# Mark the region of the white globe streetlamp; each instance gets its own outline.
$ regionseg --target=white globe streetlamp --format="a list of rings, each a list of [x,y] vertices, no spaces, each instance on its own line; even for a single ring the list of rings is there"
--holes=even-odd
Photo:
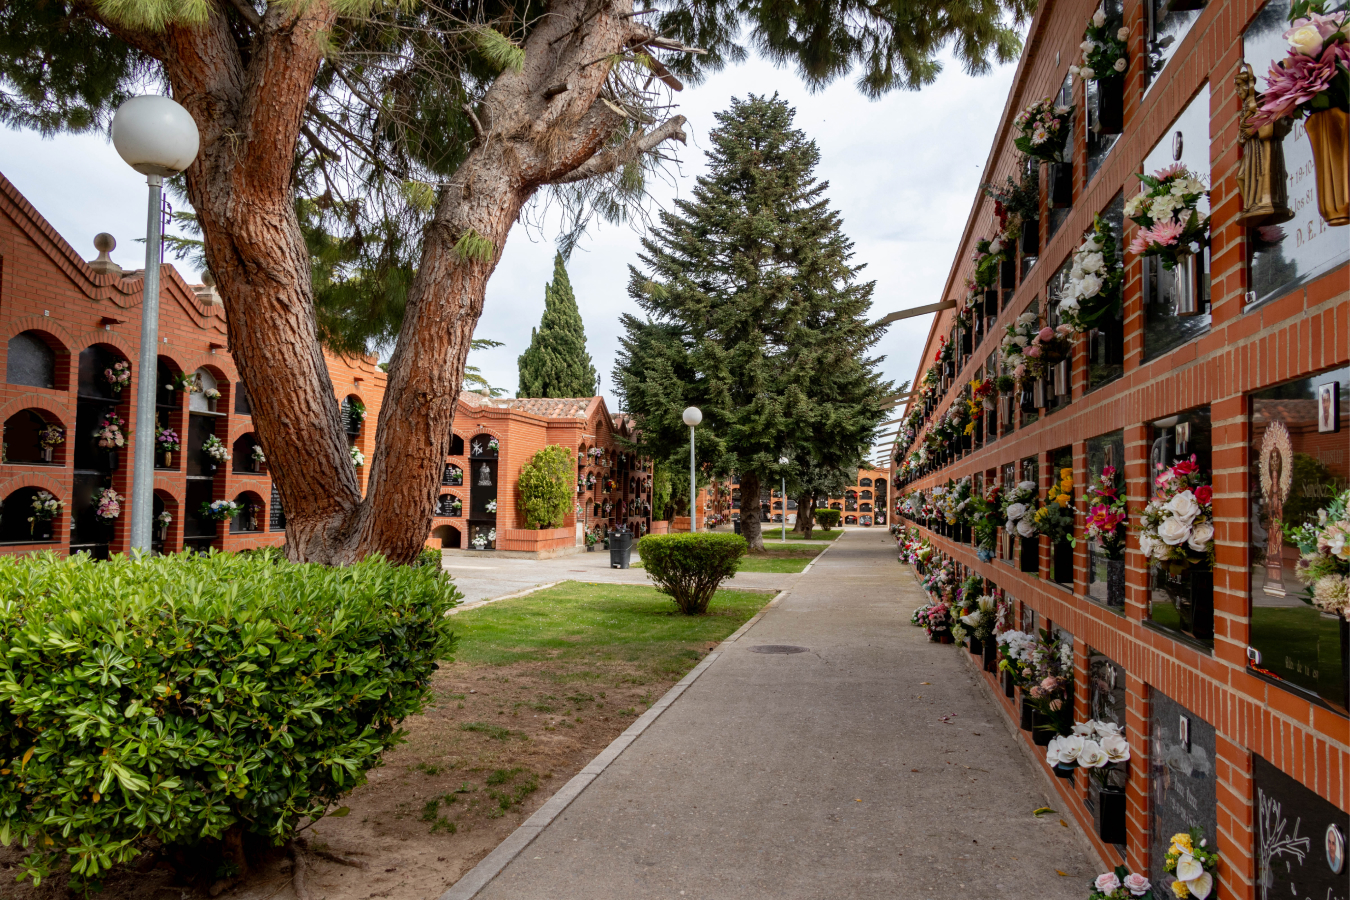
[[[701,423],[703,417],[700,408],[690,406],[683,411],[682,420],[690,429],[690,534],[696,533],[696,488],[695,465],[695,427]]]
[[[782,540],[786,543],[786,520],[787,506],[786,489],[785,470],[782,474],[782,488],[781,492],[782,498]],[[779,458],[780,465],[787,466],[789,462],[788,457],[784,456]]]
[[[147,176],[149,199],[139,367],[131,504],[130,544],[133,551],[150,552],[153,510],[153,458],[156,418],[157,358],[162,216],[162,178],[176,175],[193,163],[199,148],[199,132],[190,114],[170,97],[147,95],[129,99],[116,110],[112,125],[113,147],[132,169]]]

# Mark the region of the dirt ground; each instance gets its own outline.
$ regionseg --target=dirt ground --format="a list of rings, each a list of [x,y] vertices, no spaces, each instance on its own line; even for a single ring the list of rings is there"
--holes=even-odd
[[[435,706],[405,722],[409,742],[385,756],[385,765],[369,772],[369,781],[350,796],[348,817],[325,819],[307,831],[306,883],[313,900],[364,900],[370,898],[433,900],[477,863],[683,676],[608,660],[581,673],[564,673],[534,662],[503,666],[473,666],[458,661],[441,669],[434,678]],[[182,900],[207,895],[175,882],[172,871],[147,856],[148,872],[120,871],[108,879],[99,897],[109,900]],[[221,900],[293,900],[291,861],[280,854],[233,889],[220,894]],[[0,896],[8,900],[66,900],[70,895],[60,878],[36,888],[13,882],[20,851],[0,847]],[[359,863],[359,869],[317,855],[324,851]],[[689,651],[689,669],[710,648]]]

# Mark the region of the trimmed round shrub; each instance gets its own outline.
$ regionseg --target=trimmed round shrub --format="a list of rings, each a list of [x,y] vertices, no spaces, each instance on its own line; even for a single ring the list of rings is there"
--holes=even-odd
[[[840,510],[825,508],[819,508],[815,510],[815,521],[818,526],[828,531],[834,528],[839,524],[842,514]]]
[[[65,858],[76,883],[95,881],[105,869],[136,857],[148,838],[179,847],[214,840],[284,843],[302,821],[346,812],[332,809],[403,736],[400,720],[424,709],[432,673],[454,648],[447,614],[460,595],[436,567],[393,566],[377,558],[341,568],[279,563],[262,555],[210,554],[96,562],[80,554],[65,560],[46,555],[0,558],[0,843],[18,841],[29,850],[20,877],[45,878]]]
[[[638,551],[645,569],[660,592],[669,595],[683,614],[700,615],[706,612],[709,602],[722,582],[736,573],[741,559],[748,550],[744,538],[734,534],[694,534],[646,535],[638,542]]]

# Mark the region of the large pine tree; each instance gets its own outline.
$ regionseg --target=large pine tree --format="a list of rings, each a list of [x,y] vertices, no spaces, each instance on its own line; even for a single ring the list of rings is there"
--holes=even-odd
[[[518,396],[524,398],[568,398],[593,396],[597,388],[597,374],[587,349],[584,326],[562,257],[561,253],[556,255],[553,281],[545,287],[545,308],[539,328],[533,329],[530,346],[519,358],[519,381]]]
[[[679,422],[683,407],[697,404],[705,415],[698,432],[698,459],[714,474],[739,473],[743,531],[753,549],[763,546],[757,507],[762,485],[811,473],[857,467],[883,417],[882,400],[890,391],[876,371],[880,359],[866,357],[881,331],[867,320],[873,283],[858,281],[851,245],[824,196],[828,185],[813,178],[819,149],[792,123],[794,112],[782,99],[751,96],[716,116],[720,126],[712,132],[707,175],[699,179],[690,199],[678,201],[643,242],[642,269],[630,267],[630,294],[649,318],[624,315],[626,332],[614,373],[616,388],[639,424],[645,450],[670,460],[676,471],[687,464],[688,430]]]

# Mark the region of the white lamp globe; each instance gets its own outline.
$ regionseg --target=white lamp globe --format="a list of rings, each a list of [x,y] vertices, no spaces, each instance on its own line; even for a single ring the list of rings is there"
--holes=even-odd
[[[190,114],[171,98],[159,95],[146,95],[133,98],[122,104],[115,113],[112,125],[112,139],[115,148],[124,161],[136,171],[146,175],[173,176],[187,168],[196,157],[199,147],[199,131]]]
[[[682,416],[682,420],[686,426],[693,427],[699,425],[703,417],[700,409],[692,406],[684,410]]]

